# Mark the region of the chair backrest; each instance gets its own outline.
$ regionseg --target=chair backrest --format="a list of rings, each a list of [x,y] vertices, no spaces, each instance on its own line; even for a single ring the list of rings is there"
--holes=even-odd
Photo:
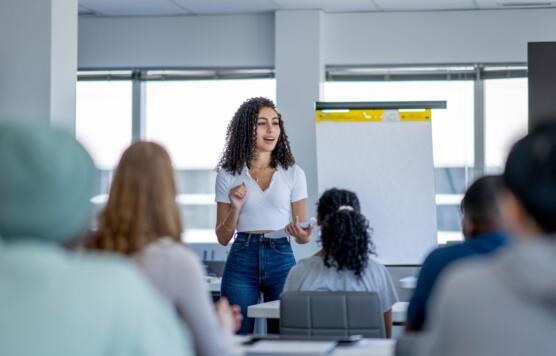
[[[413,356],[424,355],[426,351],[425,350],[426,343],[428,340],[426,332],[421,332],[417,333],[413,332],[409,332],[404,334],[397,340],[395,348],[395,356]]]
[[[375,292],[328,292],[290,291],[282,294],[280,304],[280,333],[287,335],[326,336],[346,336],[360,334],[368,338],[385,338],[384,314],[380,306],[379,295]]]

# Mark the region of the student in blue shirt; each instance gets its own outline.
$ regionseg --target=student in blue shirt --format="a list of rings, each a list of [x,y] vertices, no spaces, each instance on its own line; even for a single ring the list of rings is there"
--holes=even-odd
[[[464,258],[492,253],[500,247],[506,244],[508,240],[506,236],[500,232],[500,214],[498,209],[497,198],[502,191],[504,185],[501,176],[484,176],[475,181],[468,189],[461,203],[461,208],[463,215],[462,228],[465,239],[464,243],[437,248],[428,255],[423,264],[419,275],[416,287],[408,308],[406,327],[406,331],[421,331],[427,316],[427,304],[438,278],[445,269],[454,262]]]

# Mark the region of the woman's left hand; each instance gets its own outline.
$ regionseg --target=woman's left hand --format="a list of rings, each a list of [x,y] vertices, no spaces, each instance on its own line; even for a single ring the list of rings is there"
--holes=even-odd
[[[287,233],[295,238],[298,243],[303,244],[309,242],[312,232],[312,226],[310,225],[306,228],[302,228],[299,224],[299,218],[300,217],[296,216],[295,221],[287,225],[285,229]]]

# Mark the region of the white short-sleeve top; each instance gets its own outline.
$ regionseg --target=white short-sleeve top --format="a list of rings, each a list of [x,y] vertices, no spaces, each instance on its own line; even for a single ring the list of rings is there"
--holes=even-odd
[[[304,171],[296,164],[286,169],[278,166],[272,177],[269,187],[263,192],[258,184],[250,175],[246,165],[239,174],[234,175],[220,168],[216,178],[215,201],[222,203],[231,203],[228,194],[231,189],[245,182],[247,189],[247,195],[246,200],[240,212],[237,227],[237,232],[258,231],[273,231],[283,229],[291,220],[291,203],[307,198],[307,185]]]

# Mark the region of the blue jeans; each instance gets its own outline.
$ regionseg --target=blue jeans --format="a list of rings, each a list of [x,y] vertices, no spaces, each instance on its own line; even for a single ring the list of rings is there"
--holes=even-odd
[[[288,238],[272,239],[263,238],[263,235],[257,234],[237,233],[226,262],[221,287],[221,295],[229,300],[230,304],[240,305],[243,318],[239,334],[248,334],[253,333],[254,325],[254,319],[247,317],[247,307],[259,303],[259,293],[263,293],[264,303],[279,299],[282,292],[285,281],[290,269],[295,265],[295,258]]]

